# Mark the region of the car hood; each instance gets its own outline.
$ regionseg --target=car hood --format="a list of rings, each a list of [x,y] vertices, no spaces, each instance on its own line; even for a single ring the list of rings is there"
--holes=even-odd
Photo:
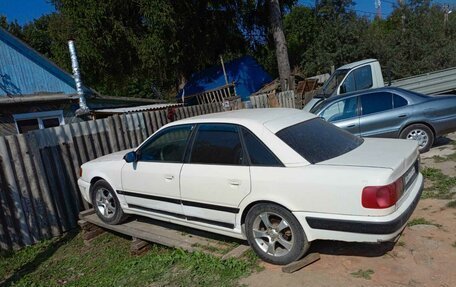
[[[318,163],[318,165],[356,166],[358,167],[389,168],[399,173],[403,172],[416,161],[419,155],[417,142],[410,140],[394,139],[372,138],[365,138],[363,143],[357,148],[341,156]]]
[[[122,160],[126,153],[127,153],[135,149],[126,149],[128,150],[124,150],[109,154],[95,159],[90,162],[101,162],[114,161],[118,161]]]

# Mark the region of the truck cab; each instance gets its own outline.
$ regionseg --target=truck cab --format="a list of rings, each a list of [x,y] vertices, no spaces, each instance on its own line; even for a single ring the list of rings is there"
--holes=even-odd
[[[309,111],[317,103],[323,99],[350,92],[367,89],[384,87],[384,80],[379,62],[375,59],[364,60],[355,62],[342,66],[335,71],[325,83],[319,92],[302,110]]]

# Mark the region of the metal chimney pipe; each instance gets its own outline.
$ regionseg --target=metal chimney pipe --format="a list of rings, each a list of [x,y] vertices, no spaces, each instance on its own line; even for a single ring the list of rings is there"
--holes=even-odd
[[[72,66],[73,75],[75,82],[78,98],[79,96],[79,107],[80,107],[76,112],[76,114],[82,114],[86,113],[90,110],[89,109],[87,105],[86,100],[84,96],[84,92],[82,87],[82,83],[80,73],[77,57],[75,45],[73,40],[69,40],[68,43],[70,54]]]

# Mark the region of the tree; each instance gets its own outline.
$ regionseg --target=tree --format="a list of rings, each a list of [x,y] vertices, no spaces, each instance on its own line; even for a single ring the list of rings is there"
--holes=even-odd
[[[283,31],[282,22],[281,11],[278,0],[271,0],[269,5],[271,26],[273,37],[274,38],[278,69],[281,86],[282,91],[294,88],[294,81],[291,77],[290,65],[289,62],[287,46],[285,36]]]

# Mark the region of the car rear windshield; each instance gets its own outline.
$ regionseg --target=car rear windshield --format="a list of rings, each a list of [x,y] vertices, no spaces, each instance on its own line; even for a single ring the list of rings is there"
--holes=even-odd
[[[276,135],[283,141],[308,161],[313,164],[337,157],[346,153],[358,147],[363,143],[363,139],[322,120],[323,119],[315,118],[314,119],[302,122],[288,127],[277,132]]]

